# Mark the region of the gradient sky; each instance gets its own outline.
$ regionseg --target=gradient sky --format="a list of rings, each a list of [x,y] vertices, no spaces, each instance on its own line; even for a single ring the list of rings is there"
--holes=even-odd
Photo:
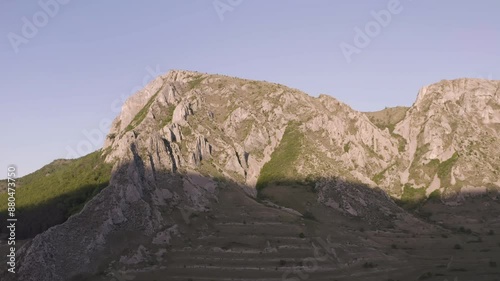
[[[218,4],[230,3],[237,4],[219,17],[212,0],[145,1],[91,0],[73,0],[63,5],[44,22],[44,11],[38,1],[0,0],[0,87],[1,99],[0,178],[5,178],[7,164],[16,164],[21,175],[32,172],[55,159],[71,156],[69,151],[84,147],[83,142],[91,143],[83,132],[98,132],[101,121],[111,120],[119,113],[112,107],[153,77],[148,73],[164,73],[171,69],[185,69],[276,82],[300,89],[314,96],[322,93],[331,95],[360,111],[374,111],[389,106],[412,104],[420,87],[445,79],[472,77],[500,79],[500,1],[462,1],[400,0],[401,12],[391,16],[391,21],[377,33],[348,63],[340,47],[342,41],[354,46],[355,28],[364,29],[374,18],[371,11],[387,10],[390,0],[342,1],[323,0],[311,1],[285,0],[219,0]],[[16,54],[10,39],[13,35],[23,36],[24,17],[32,24],[34,15],[39,28],[19,45]],[[102,142],[96,141],[91,148],[98,149]]]

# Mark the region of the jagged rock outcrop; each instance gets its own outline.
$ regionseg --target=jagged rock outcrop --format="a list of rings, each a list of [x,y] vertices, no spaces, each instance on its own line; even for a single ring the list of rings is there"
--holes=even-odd
[[[270,158],[271,153],[279,143],[285,129],[290,122],[299,122],[306,139],[306,150],[314,150],[307,154],[312,157],[302,169],[303,173],[314,173],[319,174],[324,172],[348,174],[350,178],[370,184],[375,184],[370,180],[374,172],[388,165],[398,153],[398,142],[392,138],[388,132],[379,129],[371,123],[365,115],[355,111],[331,97],[323,95],[318,98],[313,98],[299,91],[276,84],[244,80],[217,75],[212,75],[183,71],[173,71],[153,82],[136,95],[142,97],[143,103],[133,108],[134,103],[127,101],[123,110],[135,113],[143,112],[141,122],[135,122],[130,113],[123,113],[114,122],[110,133],[116,137],[106,142],[103,148],[109,150],[107,161],[119,158],[133,142],[143,142],[146,135],[160,126],[162,137],[175,147],[179,147],[180,154],[176,154],[181,167],[188,169],[198,169],[202,155],[213,155],[210,165],[236,181],[255,187],[260,169]],[[333,171],[333,165],[321,167],[322,162],[336,163]],[[315,167],[305,167],[311,163]],[[205,140],[200,139],[196,136],[203,136]]]
[[[450,198],[460,194],[469,193],[484,193],[485,188],[495,191],[499,189],[500,171],[499,161],[500,157],[499,143],[500,135],[500,82],[477,79],[458,79],[450,81],[442,81],[436,84],[423,88],[419,93],[415,104],[408,110],[404,119],[395,125],[394,133],[403,137],[406,145],[398,168],[392,171],[400,174],[400,180],[393,183],[409,184],[414,187],[426,189],[428,195],[437,189]]]

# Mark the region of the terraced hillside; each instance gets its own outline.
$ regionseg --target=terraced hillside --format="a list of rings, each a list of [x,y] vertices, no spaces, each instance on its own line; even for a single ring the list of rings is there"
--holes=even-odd
[[[308,202],[312,214],[305,216],[293,210],[278,206],[268,201],[259,202],[248,196],[238,187],[225,185],[220,188],[216,203],[210,211],[196,212],[180,209],[173,214],[177,221],[174,227],[169,228],[168,244],[155,241],[124,250],[122,258],[98,275],[86,280],[93,281],[108,280],[113,277],[125,280],[237,280],[245,281],[256,280],[412,280],[495,280],[499,271],[494,265],[500,255],[500,246],[497,235],[481,230],[455,229],[428,223],[405,214],[403,210],[393,207],[392,220],[378,219],[374,216],[368,217],[355,217],[314,202]],[[498,223],[493,227],[497,232],[500,227]]]

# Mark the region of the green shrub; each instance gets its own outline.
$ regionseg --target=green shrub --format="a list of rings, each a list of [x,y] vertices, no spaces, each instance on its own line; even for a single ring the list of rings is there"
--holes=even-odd
[[[315,216],[309,211],[306,211],[305,213],[304,211],[303,218],[311,220],[316,220]]]
[[[472,232],[472,230],[470,229],[464,228],[466,227],[461,226],[460,228],[459,226],[458,232],[469,234],[473,233]]]
[[[378,266],[377,264],[370,262],[365,262],[363,265],[364,268],[374,268]]]
[[[352,143],[349,142],[345,144],[344,147],[344,152],[347,153],[348,153],[350,149],[350,144]]]
[[[423,274],[417,279],[419,280],[423,280],[428,279],[433,277],[433,273],[432,272],[428,272]]]

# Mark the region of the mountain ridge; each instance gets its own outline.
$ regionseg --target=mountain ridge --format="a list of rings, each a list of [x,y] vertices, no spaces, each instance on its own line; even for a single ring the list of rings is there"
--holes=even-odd
[[[387,262],[382,271],[369,271],[377,281],[393,271],[397,278],[415,278],[436,266],[422,263],[417,272],[410,269],[412,262],[438,245],[448,245],[447,236],[461,243],[471,238],[452,232],[459,226],[441,224],[418,217],[395,204],[388,195],[410,204],[417,204],[422,200],[444,202],[452,206],[468,205],[466,197],[472,193],[485,194],[494,217],[497,208],[500,183],[498,172],[500,119],[500,81],[454,79],[424,87],[414,104],[394,126],[393,130],[375,125],[368,116],[327,95],[312,97],[298,90],[277,84],[187,71],[171,71],[154,80],[126,101],[119,116],[114,120],[101,152],[103,162],[113,166],[109,184],[66,222],[48,229],[31,240],[20,250],[21,262],[19,280],[106,280],[105,276],[114,270],[123,270],[141,280],[151,280],[163,271],[172,272],[172,281],[189,279],[188,268],[200,276],[207,276],[204,271],[234,279],[226,270],[243,270],[255,277],[254,267],[231,263],[221,258],[236,248],[246,254],[244,261],[254,263],[256,259],[251,253],[265,252],[264,276],[275,278],[287,269],[288,249],[312,249],[307,238],[332,233],[344,242],[337,245],[339,256],[331,254],[336,266],[322,264],[315,281],[331,275],[345,276],[345,271],[374,267],[373,260]],[[414,244],[417,251],[409,250],[386,255],[386,247],[400,236],[410,240],[412,232],[429,238]],[[203,260],[212,255],[221,255],[216,267],[210,261],[202,268],[166,262],[171,259],[191,263],[182,255],[184,251]],[[452,245],[443,249],[434,262],[449,256],[454,249]],[[467,260],[478,268],[482,267],[471,248]],[[248,225],[246,219],[254,223],[259,222],[259,214],[263,215],[264,228]],[[274,237],[280,235],[289,243],[280,247]],[[236,237],[252,232],[247,244]],[[246,207],[240,214],[232,200]],[[308,254],[298,250],[296,254],[306,258]],[[476,233],[484,232],[483,226],[477,226]],[[362,234],[368,226],[370,235]],[[378,236],[379,230],[388,237]],[[446,215],[448,209],[438,209]]]
[[[351,120],[357,119],[359,120],[364,119],[362,126],[366,127],[373,123],[362,116],[360,112],[354,110],[349,106],[330,96],[322,95],[316,98],[308,96],[304,93],[298,90],[284,87],[284,91],[289,91],[288,95],[284,94],[281,97],[285,104],[285,107],[293,104],[295,99],[300,99],[301,103],[300,107],[307,107],[318,112],[318,114],[338,114],[339,109],[349,116]],[[210,75],[197,72],[181,71],[171,71],[162,77],[165,79],[186,84],[195,81],[201,84],[197,86],[203,86],[203,80],[208,79],[221,79],[219,77],[226,79],[238,81],[240,85],[247,83],[262,83],[267,86],[282,87],[278,83],[260,82],[220,75]],[[429,103],[429,98],[426,98],[426,93],[434,94],[433,99],[441,99],[441,104],[445,101],[439,96],[439,92],[432,90],[437,87],[444,88],[451,87],[451,91],[456,88],[460,89],[460,85],[464,86],[468,83],[474,83],[478,84],[491,83],[487,80],[477,79],[462,79],[452,80],[443,80],[438,83],[423,87],[420,91],[414,104],[405,114],[410,111],[418,110],[425,102]],[[172,117],[172,123],[178,124],[182,127],[190,113],[189,109],[184,103],[181,107],[177,106],[174,111]],[[324,116],[314,116],[312,121],[307,122],[303,125],[316,132],[321,126],[325,126],[325,121]],[[150,88],[146,97],[151,98],[154,92],[158,94],[163,84],[157,79],[149,85],[146,89]],[[167,104],[170,102],[174,104],[179,100],[183,99],[180,97],[176,96],[176,88],[172,87],[164,97]],[[121,131],[131,119],[131,116],[140,109],[136,108],[130,112],[127,116],[119,119],[121,123]],[[389,132],[392,136],[395,129],[400,135],[405,135],[403,125],[396,129],[397,125],[403,122],[405,117],[398,122],[391,125],[395,127]],[[380,141],[388,146],[388,142],[395,142],[395,138],[385,135],[383,140]],[[133,102],[133,100],[127,101],[122,112],[126,112]],[[304,117],[291,114],[289,114],[290,120],[299,120]],[[363,145],[371,145],[372,150],[377,148],[364,139]],[[388,163],[384,163],[379,171],[380,172],[389,167]],[[448,97],[443,97],[446,99],[457,99],[453,94],[448,94]],[[401,150],[401,140],[396,137],[398,144],[398,150]],[[263,99],[262,104],[269,106],[269,100]],[[415,154],[416,150],[409,146],[410,154]],[[198,107],[202,103],[201,100],[194,98]],[[244,114],[251,112],[252,108],[246,108]],[[235,114],[241,114],[242,109],[236,109]],[[382,132],[373,133],[373,130],[369,135],[378,134],[385,134]],[[410,141],[410,137],[406,136],[404,141]],[[449,159],[452,155],[448,155],[447,159],[438,159],[442,161]],[[374,184],[365,179],[363,183]],[[109,147],[109,142],[104,144],[104,148]],[[223,120],[222,119],[218,122],[229,122],[227,119]],[[277,110],[283,111],[283,107],[277,107]],[[330,129],[330,135],[334,135],[333,129]],[[404,179],[400,184],[402,185],[407,183]],[[373,177],[376,174],[372,172],[369,177]],[[269,98],[272,98],[273,93],[269,93]],[[343,143],[342,146],[346,147],[349,144]],[[498,118],[496,112],[493,118]],[[492,82],[498,86],[499,82]],[[175,131],[175,128],[170,128],[171,131]],[[413,160],[410,155],[408,160]],[[239,117],[237,118],[246,118],[247,116]],[[394,155],[394,149],[392,149],[392,155]],[[328,110],[330,109],[336,109],[336,111]],[[475,112],[480,111],[478,108]],[[308,115],[305,111],[303,114]],[[454,93],[449,91],[446,93]],[[497,123],[498,119],[494,119]],[[249,85],[244,86],[249,88]],[[498,104],[498,99],[495,104]],[[255,183],[255,178],[252,182]],[[276,95],[280,93],[274,93]],[[431,89],[431,91],[426,90]],[[363,138],[363,136],[358,137]]]

